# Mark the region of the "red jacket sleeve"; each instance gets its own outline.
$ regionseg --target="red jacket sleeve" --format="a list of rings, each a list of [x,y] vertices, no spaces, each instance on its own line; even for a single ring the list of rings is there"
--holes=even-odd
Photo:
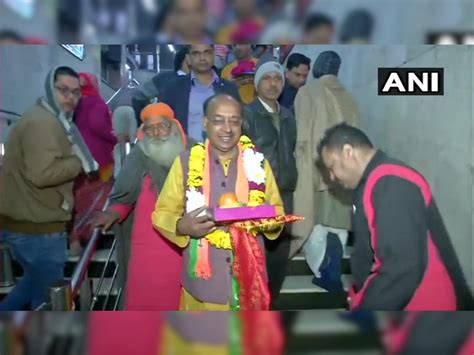
[[[100,98],[94,102],[90,109],[89,124],[92,130],[96,136],[109,142],[114,145],[118,143],[117,139],[113,132],[112,119],[109,109],[106,103]]]

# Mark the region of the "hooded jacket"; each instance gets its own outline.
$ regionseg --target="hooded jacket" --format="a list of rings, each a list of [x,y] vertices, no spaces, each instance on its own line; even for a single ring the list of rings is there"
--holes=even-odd
[[[14,233],[35,234],[49,234],[65,231],[66,223],[70,220],[73,206],[73,180],[82,170],[81,160],[73,153],[72,144],[63,125],[53,112],[56,112],[58,116],[62,114],[53,94],[54,87],[49,87],[46,91],[46,97],[39,100],[35,105],[25,112],[12,131],[5,149],[6,153],[0,176],[0,228]],[[54,70],[47,76],[46,87],[53,85]],[[50,109],[44,107],[43,100],[49,105]]]

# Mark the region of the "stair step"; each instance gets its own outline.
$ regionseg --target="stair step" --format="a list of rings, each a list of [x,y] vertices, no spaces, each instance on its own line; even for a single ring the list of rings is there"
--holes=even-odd
[[[328,291],[312,283],[313,275],[291,275],[286,277],[282,287],[281,293],[327,293]],[[344,289],[347,292],[349,286],[351,281],[351,275],[343,274],[341,277]]]
[[[362,332],[356,324],[341,316],[348,313],[340,311],[316,310],[311,310],[298,313],[288,340],[288,353],[303,354],[308,354],[343,355],[382,354],[380,349],[379,336],[375,330],[372,332]]]
[[[347,293],[345,292],[334,293],[324,292],[316,292],[314,293],[281,293],[274,304],[274,310],[285,311],[310,310],[327,309],[336,310],[347,309]]]
[[[312,284],[313,275],[292,275],[286,277],[280,294],[274,305],[276,310],[298,310],[321,309],[347,309],[347,290],[350,283],[351,275],[342,275],[342,280],[345,292],[330,292],[316,285]]]
[[[94,311],[99,311],[103,310],[103,306],[105,302],[106,298],[106,296],[99,296],[97,301],[94,307]],[[111,295],[108,300],[107,305],[105,308],[106,311],[111,310],[113,310],[113,308],[117,299],[117,295]]]
[[[108,233],[106,234],[101,234],[97,242],[96,251],[101,249],[105,249],[110,250],[111,247],[114,240],[114,234],[112,233]]]
[[[0,287],[0,295],[6,295],[12,291],[14,287],[15,286],[10,286],[8,287]]]
[[[96,250],[92,257],[91,262],[89,266],[88,276],[95,278],[100,278],[101,276],[107,260],[109,252],[109,250],[103,249],[99,249],[101,250]],[[66,263],[64,273],[66,277],[71,277],[74,270],[79,260],[79,256],[71,256]],[[106,271],[105,277],[112,277],[114,270],[116,266],[116,253],[113,253],[110,263]],[[12,267],[13,265],[13,272],[15,277],[21,277],[23,274],[23,270],[21,266],[17,262],[13,260]]]
[[[112,283],[112,278],[104,278],[104,279],[99,296],[106,296],[109,288]],[[118,295],[118,291],[117,280],[116,280],[113,286],[111,291],[111,295]],[[93,288],[93,290],[97,290],[98,284],[100,280],[99,278],[92,278]]]
[[[105,296],[112,282],[112,278],[110,277],[105,277],[101,288],[101,291],[99,295],[101,295]],[[6,295],[16,286],[11,286],[9,287],[0,287],[0,295]],[[96,289],[100,280],[100,276],[96,278],[91,278],[92,280],[93,290],[97,290]],[[115,283],[113,287],[112,288],[111,294],[116,295],[118,294],[117,280]],[[17,284],[20,281],[21,277],[17,277],[16,280]],[[71,279],[67,277],[66,276],[65,280],[70,281]]]
[[[347,290],[350,283],[351,275],[342,275],[342,282],[346,291],[342,292],[330,292],[312,283],[313,275],[292,275],[286,277],[280,294],[275,303],[275,309],[280,310],[297,310],[320,309],[347,309]]]
[[[341,317],[342,313],[335,311],[317,310],[315,311],[299,312],[293,330],[294,333],[299,335],[310,334],[326,335],[337,334],[358,334],[358,328],[355,323],[347,321],[347,320]]]
[[[296,259],[294,257],[289,263],[288,268],[287,275],[313,275],[313,273],[304,257]],[[343,259],[341,269],[342,274],[351,274],[350,260],[348,259]]]
[[[346,246],[346,248],[344,250],[344,259],[350,259],[353,249],[353,246]],[[306,260],[304,253],[301,251],[299,251],[296,255],[295,254],[291,260],[299,261],[300,260]]]
[[[106,262],[109,254],[110,252],[110,248],[108,249],[96,249],[93,255],[92,256],[92,262]],[[76,263],[80,260],[80,256],[69,256],[67,260],[71,263]],[[111,256],[111,260],[115,261],[116,259],[116,251],[114,251]]]

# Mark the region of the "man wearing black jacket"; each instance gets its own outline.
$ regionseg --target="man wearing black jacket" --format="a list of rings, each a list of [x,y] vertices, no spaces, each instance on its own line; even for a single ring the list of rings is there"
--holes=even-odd
[[[167,83],[172,79],[174,79],[180,76],[185,76],[189,74],[190,70],[188,62],[186,57],[188,52],[187,46],[182,48],[175,54],[174,61],[174,71],[170,72],[163,72],[154,76],[141,87],[136,89],[132,95],[132,106],[134,110],[138,126],[140,126],[142,122],[140,116],[142,111],[151,101],[155,96],[159,101],[162,94],[162,92],[168,88]]]
[[[177,118],[180,122],[186,134],[193,139],[198,142],[204,141],[204,137],[202,118],[204,116],[203,109],[204,102],[210,97],[220,93],[228,94],[240,101],[240,99],[237,86],[231,82],[221,79],[213,69],[214,61],[214,50],[213,45],[201,44],[203,45],[192,45],[188,46],[187,60],[191,68],[191,73],[188,75],[174,78],[168,81],[159,101],[166,103],[173,109]]]
[[[408,310],[451,311],[465,309],[472,309],[472,296],[463,274],[457,257],[428,183],[421,174],[405,164],[389,157],[381,151],[374,148],[365,134],[358,129],[346,124],[339,124],[327,130],[318,147],[318,153],[329,172],[331,180],[336,181],[345,188],[354,190],[352,228],[354,235],[354,248],[351,260],[351,268],[354,279],[354,285],[350,292],[349,301],[352,309],[387,310]]]
[[[283,67],[277,62],[272,60],[265,62],[264,60],[260,62],[255,75],[254,82],[257,93],[257,97],[254,102],[246,106],[244,110],[244,123],[243,132],[251,138],[257,147],[265,156],[272,168],[284,205],[285,213],[291,214],[293,210],[293,193],[296,187],[297,177],[296,164],[294,153],[296,142],[296,121],[291,111],[278,103],[278,99],[281,94],[285,80]],[[276,241],[265,241],[267,260],[267,269],[271,296],[273,305],[280,292],[287,272],[290,244],[290,237],[286,227],[282,235]]]

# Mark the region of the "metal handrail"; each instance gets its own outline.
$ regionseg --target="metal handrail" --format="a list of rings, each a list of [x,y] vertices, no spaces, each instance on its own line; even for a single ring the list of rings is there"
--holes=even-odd
[[[110,102],[112,102],[124,88],[132,88],[140,85],[140,83],[135,79],[131,79],[130,81],[120,87],[106,102],[109,106]]]
[[[99,228],[95,228],[83,254],[82,255],[73,273],[71,280],[72,297],[77,296],[84,280],[86,272],[91,261],[93,254],[95,251],[97,242],[101,232]],[[109,203],[107,202],[105,205],[103,210],[107,209]]]
[[[73,273],[71,280],[72,297],[73,299],[78,295],[86,276],[87,271],[92,259],[92,257],[95,251],[98,240],[101,234],[101,230],[99,228],[95,228],[89,241]],[[91,311],[98,299],[99,292],[101,291],[102,285],[115,248],[116,243],[116,239],[114,239],[109,254],[96,290],[95,290],[91,306]],[[120,149],[120,158],[118,163],[120,168],[122,167],[127,153],[127,149]],[[117,265],[114,274],[114,279],[108,291],[107,300],[108,301],[116,275],[119,265]],[[102,210],[105,211],[109,206],[110,202],[108,198]]]
[[[98,284],[94,294],[90,308],[90,311],[94,309],[96,303],[97,303],[100,292],[102,290],[102,286],[105,279],[105,275],[112,258],[112,256],[115,250],[116,244],[116,239],[114,239],[108,255],[107,260],[105,264]],[[112,290],[110,289],[105,302],[104,301],[103,309],[105,309],[105,307],[108,301],[108,299]],[[114,271],[114,281],[118,270],[118,265],[117,265]],[[113,287],[113,282],[112,285]]]
[[[23,116],[22,115],[12,111],[1,109],[0,108],[0,112],[15,116],[19,117]]]

